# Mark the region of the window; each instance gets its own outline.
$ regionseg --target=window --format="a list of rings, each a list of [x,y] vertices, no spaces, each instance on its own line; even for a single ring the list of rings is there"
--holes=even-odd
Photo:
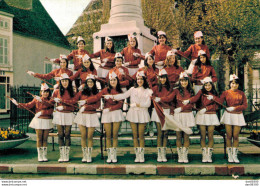
[[[9,25],[7,20],[1,19],[0,20],[0,28],[3,29],[9,29]]]
[[[8,39],[6,38],[0,37],[0,65],[5,65],[9,64],[8,59]]]
[[[6,96],[10,96],[10,77],[6,76],[0,76],[0,98],[1,96],[0,103],[0,112],[7,112],[5,111],[10,110],[10,102],[6,97]]]

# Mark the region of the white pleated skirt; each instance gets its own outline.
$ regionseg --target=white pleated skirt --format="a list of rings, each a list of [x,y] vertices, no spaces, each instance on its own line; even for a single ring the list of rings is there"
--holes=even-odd
[[[115,111],[111,111],[106,113],[102,113],[101,122],[102,123],[109,123],[116,122],[120,122],[124,121],[124,117],[122,111],[123,110],[113,110]]]
[[[182,126],[187,127],[194,127],[195,125],[195,120],[194,116],[192,112],[179,112],[181,113],[176,113],[173,115],[173,119],[176,119],[174,120],[179,121]]]
[[[34,117],[31,122],[30,121],[29,127],[36,129],[43,129],[41,130],[47,129],[51,129],[53,128],[52,119],[42,119],[40,118]]]
[[[150,122],[150,117],[148,112],[148,108],[142,108],[130,107],[129,111],[127,112],[126,119],[127,120],[130,122],[137,123],[145,123]]]
[[[102,78],[106,78],[108,73],[109,73],[109,70],[107,69],[105,69],[101,67],[100,66],[97,70],[97,73],[98,77]]]
[[[222,117],[220,122],[221,124],[225,124],[239,126],[246,126],[246,123],[244,117],[242,113],[238,114],[230,113],[226,111],[225,111]]]
[[[63,112],[56,111],[54,115],[52,123],[55,124],[65,126],[69,125],[68,126],[73,124],[75,115],[71,112],[67,113],[63,113]]]
[[[218,118],[216,114],[197,114],[195,118],[195,121],[197,125],[215,126],[220,125],[219,119]]]
[[[154,107],[152,113],[151,117],[151,121],[153,121],[159,123],[160,123],[160,121],[157,113]],[[170,109],[164,109],[163,107],[163,111],[168,114],[170,114]]]
[[[132,76],[137,72],[139,68],[128,68],[129,74],[131,76]]]
[[[91,114],[83,113],[78,112],[74,120],[75,123],[79,125],[81,125],[87,127],[98,127],[100,126],[100,122],[97,114],[95,113]]]

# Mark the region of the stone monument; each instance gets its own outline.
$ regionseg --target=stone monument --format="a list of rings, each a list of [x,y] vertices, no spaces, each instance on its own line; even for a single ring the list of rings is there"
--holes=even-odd
[[[150,29],[144,25],[144,21],[142,17],[141,0],[111,0],[111,6],[109,23],[101,25],[101,30],[93,34],[94,44],[94,53],[102,48],[102,41],[103,43],[106,36],[112,37],[121,36],[126,36],[131,33],[136,35],[138,42],[138,47],[143,54],[150,51],[153,46],[154,46],[156,38],[150,34]]]

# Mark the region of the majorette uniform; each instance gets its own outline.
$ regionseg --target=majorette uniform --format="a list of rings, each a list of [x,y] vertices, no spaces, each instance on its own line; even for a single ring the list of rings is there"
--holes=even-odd
[[[89,68],[87,69],[85,70],[87,71],[83,71],[83,68],[82,68],[78,70],[75,74],[70,77],[71,82],[72,81],[79,77],[80,77],[81,81],[81,85],[85,83],[86,77],[90,74],[97,75],[97,72],[95,68],[92,72]]]
[[[189,99],[190,103],[198,103],[197,105],[199,110],[205,108],[208,110],[203,114],[199,114],[198,112],[195,118],[195,121],[197,125],[204,125],[208,126],[213,125],[220,125],[219,120],[216,114],[216,110],[218,109],[218,104],[212,100],[208,100],[206,95],[203,94],[201,89],[195,96],[194,96]],[[207,95],[211,95],[214,96],[211,92],[208,92]]]
[[[106,53],[105,49],[101,49],[101,50],[93,54],[89,55],[91,59],[92,58],[96,58],[100,57],[101,64],[102,63],[103,63],[102,60],[106,58],[108,59],[108,60],[104,66],[103,68],[101,65],[100,65],[98,69],[97,68],[97,73],[98,77],[105,78],[106,78],[107,75],[110,69],[112,69],[115,65],[114,61],[115,53],[108,52],[108,50]]]
[[[169,91],[164,87],[166,86],[162,86],[162,88],[160,92],[159,90],[159,86],[155,86],[152,88],[153,92],[153,96],[156,97],[160,97],[158,98],[164,97],[169,95],[171,91],[169,89]],[[159,102],[159,104],[163,109],[164,113],[166,113],[170,114],[170,105],[166,103]],[[152,113],[151,117],[151,121],[153,121],[159,123],[160,123],[160,121],[156,111],[154,107]]]
[[[115,67],[110,70],[108,75],[107,74],[106,80],[108,83],[109,79],[109,74],[111,74],[113,72],[116,74],[119,80],[121,88],[123,91],[124,92],[126,91],[126,87],[129,86],[129,82],[130,84],[129,80],[131,80],[131,76],[130,78],[128,70],[127,68],[122,66],[119,68],[115,66]]]
[[[56,110],[56,113],[54,114],[53,123],[54,124],[66,126],[67,125],[72,125],[74,120],[74,116],[73,112],[75,109],[75,107],[64,104],[67,103],[71,105],[75,105],[76,104],[78,100],[78,96],[70,97],[68,90],[66,89],[63,96],[60,95],[60,92],[58,88],[57,90],[55,90],[52,96],[54,98],[60,98],[62,102],[58,103],[57,102],[57,106],[63,106],[63,110]],[[64,102],[66,102],[65,103],[61,103]]]
[[[198,52],[201,50],[205,51],[208,58],[210,59],[210,53],[208,48],[207,45],[199,44],[201,45],[195,44],[193,44],[184,52],[178,50],[177,53],[178,54],[180,54],[186,57],[186,58],[190,58],[188,57],[191,56],[191,60],[194,60],[198,58]]]
[[[124,117],[122,112],[123,102],[121,101],[117,101],[110,99],[104,99],[104,109],[102,110],[109,108],[109,112],[103,113],[102,114],[101,123],[105,123],[120,122],[124,121]],[[115,95],[120,93],[115,90],[117,89],[111,89],[111,91],[109,94],[108,89],[109,88],[105,88],[95,96],[90,97],[86,99],[87,101],[87,103],[91,103],[101,99],[103,95],[110,95],[108,94]]]
[[[124,57],[124,61],[130,63],[128,67],[127,65],[128,72],[129,70],[129,75],[132,76],[138,71],[139,67],[138,65],[140,64],[141,60],[141,53],[140,49],[137,49],[130,46],[126,47],[121,51],[121,53]],[[134,53],[136,53],[140,54],[140,57],[136,57],[132,54]]]
[[[156,65],[159,61],[163,61],[164,62],[166,58],[167,53],[169,50],[173,50],[172,49],[170,46],[166,45],[156,45],[156,47],[155,45],[149,53],[155,56],[154,57],[156,67],[160,69],[164,68],[162,67],[164,66],[158,66]]]
[[[171,88],[176,87],[176,83],[177,83],[179,79],[179,75],[182,74],[180,73],[185,71],[183,69],[180,65],[177,69],[175,66],[172,66],[168,67],[164,67],[165,71],[166,70],[168,77],[168,78],[170,82]]]
[[[100,106],[100,100],[99,100],[95,102],[90,104],[88,102],[83,105],[85,108],[83,112],[78,112],[76,117],[75,118],[74,122],[80,125],[87,127],[99,127],[100,125],[99,119],[97,114],[96,111]],[[77,95],[77,96],[79,99],[80,100],[85,100],[94,95],[92,94],[89,96],[82,94],[82,91],[80,91]]]
[[[38,117],[34,117],[29,125],[29,127],[36,129],[40,129],[42,130],[49,129],[53,128],[52,119],[52,115],[54,108],[54,102],[46,98],[41,97],[42,102],[39,101],[34,98],[31,102],[27,103],[21,103],[17,106],[20,108],[26,107],[26,108],[30,109],[34,107],[35,107],[35,113],[41,112],[41,115]]]
[[[151,67],[145,67],[147,66],[140,68],[137,73],[133,76],[132,75],[133,79],[136,79],[136,74],[139,72],[144,71],[146,78],[146,79],[149,84],[150,88],[153,86],[155,86],[157,83],[158,82],[157,75],[159,73],[159,69],[156,68],[155,70]]]

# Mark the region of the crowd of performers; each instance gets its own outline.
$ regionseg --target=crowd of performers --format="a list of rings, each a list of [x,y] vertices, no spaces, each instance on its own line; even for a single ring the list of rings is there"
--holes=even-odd
[[[239,80],[235,74],[230,76],[230,89],[225,91],[219,96],[214,86],[218,79],[211,63],[209,50],[204,41],[202,32],[198,31],[194,33],[195,44],[191,45],[184,53],[167,45],[167,37],[165,32],[158,31],[158,44],[143,56],[138,48],[137,38],[131,33],[128,37],[129,41],[128,46],[119,53],[115,53],[113,40],[107,36],[105,40],[105,48],[95,53],[91,54],[85,50],[85,40],[79,36],[77,40],[78,49],[71,52],[68,56],[60,55],[60,59],[50,59],[53,63],[57,63],[61,66],[47,74],[41,74],[30,71],[26,73],[37,78],[48,80],[54,78],[57,82],[52,93],[46,82],[42,84],[39,96],[33,95],[34,99],[28,103],[19,103],[13,98],[12,102],[19,107],[29,109],[36,107],[36,113],[29,126],[36,130],[37,140],[38,161],[47,161],[47,140],[50,129],[57,124],[58,139],[60,154],[59,162],[69,162],[71,140],[70,136],[72,124],[76,123],[80,129],[82,150],[83,154],[82,162],[92,162],[93,140],[93,135],[95,128],[100,126],[100,121],[104,128],[106,136],[107,158],[108,163],[117,163],[118,134],[121,123],[127,119],[132,129],[134,149],[136,156],[134,162],[145,162],[145,140],[144,136],[146,125],[151,121],[156,123],[157,135],[158,162],[167,162],[166,152],[167,148],[168,130],[176,130],[176,143],[179,163],[188,163],[188,152],[190,144],[189,136],[192,132],[191,127],[198,125],[201,137],[202,162],[212,162],[212,155],[214,143],[213,135],[215,127],[221,124],[225,125],[228,158],[228,162],[239,163],[238,157],[239,135],[241,127],[246,125],[242,112],[247,108],[247,102],[244,92],[238,90]],[[177,59],[177,54],[186,58],[191,57],[191,62],[188,70],[184,70],[180,65]],[[220,120],[215,112],[225,103],[225,112]],[[125,118],[122,111],[124,104],[129,108]],[[94,57],[100,59],[99,67],[95,69]],[[69,60],[73,60],[74,70],[68,70]],[[144,59],[144,67],[139,68],[140,61]],[[102,113],[100,120],[97,113],[98,109]],[[100,90],[96,87],[99,81]],[[209,139],[206,145],[206,135]],[[77,111],[76,116],[72,113]]]

